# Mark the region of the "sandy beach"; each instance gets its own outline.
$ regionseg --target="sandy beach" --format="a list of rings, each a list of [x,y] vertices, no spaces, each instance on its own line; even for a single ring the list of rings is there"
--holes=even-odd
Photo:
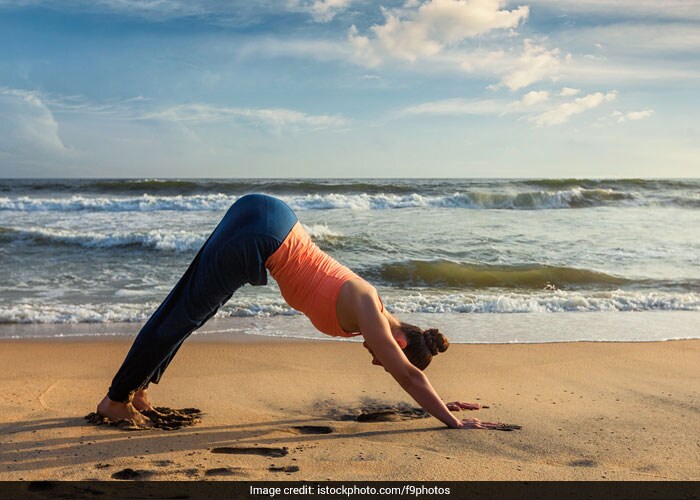
[[[523,430],[510,432],[449,430],[433,418],[360,423],[352,418],[362,407],[411,403],[410,399],[382,368],[371,365],[368,353],[355,343],[308,341],[279,341],[231,336],[227,341],[193,337],[181,350],[160,385],[150,391],[154,403],[175,408],[198,407],[204,412],[201,424],[177,430],[127,431],[86,423],[82,416],[93,411],[132,341],[120,337],[41,340],[2,340],[0,388],[0,480],[110,480],[128,468],[136,472],[132,479],[177,480],[467,480],[700,480],[700,369],[700,340],[643,343],[570,343],[514,345],[452,345],[426,372],[443,399],[479,402],[491,408],[463,415],[523,425]]]

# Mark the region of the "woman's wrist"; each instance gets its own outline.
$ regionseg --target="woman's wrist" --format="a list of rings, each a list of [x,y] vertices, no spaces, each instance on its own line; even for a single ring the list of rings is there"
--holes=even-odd
[[[463,425],[463,424],[461,420],[456,418],[453,415],[453,420],[450,422],[446,424],[449,428],[456,429],[460,429]]]

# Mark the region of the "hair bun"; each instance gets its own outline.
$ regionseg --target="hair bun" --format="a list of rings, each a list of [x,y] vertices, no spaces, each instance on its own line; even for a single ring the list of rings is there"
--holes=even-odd
[[[434,357],[437,353],[446,351],[449,346],[449,342],[445,336],[437,329],[429,329],[422,332],[426,345]]]

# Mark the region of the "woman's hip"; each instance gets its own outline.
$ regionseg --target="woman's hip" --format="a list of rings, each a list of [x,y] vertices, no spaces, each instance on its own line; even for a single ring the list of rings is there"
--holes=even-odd
[[[298,220],[294,212],[281,200],[271,196],[260,194],[249,194],[238,199],[228,210],[222,221],[221,226],[229,236],[257,235],[270,237],[279,241],[280,244],[284,240]]]

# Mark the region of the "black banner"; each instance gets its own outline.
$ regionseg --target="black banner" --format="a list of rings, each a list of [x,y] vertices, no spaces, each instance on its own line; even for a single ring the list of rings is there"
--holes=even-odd
[[[630,500],[648,499],[653,500],[700,500],[700,482],[475,482],[317,482],[309,481],[289,482],[265,481],[251,482],[124,481],[84,482],[36,481],[32,482],[0,482],[0,499],[70,499],[77,498],[106,499],[110,498],[131,499],[252,499],[334,500],[338,499],[437,500],[595,500],[601,499]]]

